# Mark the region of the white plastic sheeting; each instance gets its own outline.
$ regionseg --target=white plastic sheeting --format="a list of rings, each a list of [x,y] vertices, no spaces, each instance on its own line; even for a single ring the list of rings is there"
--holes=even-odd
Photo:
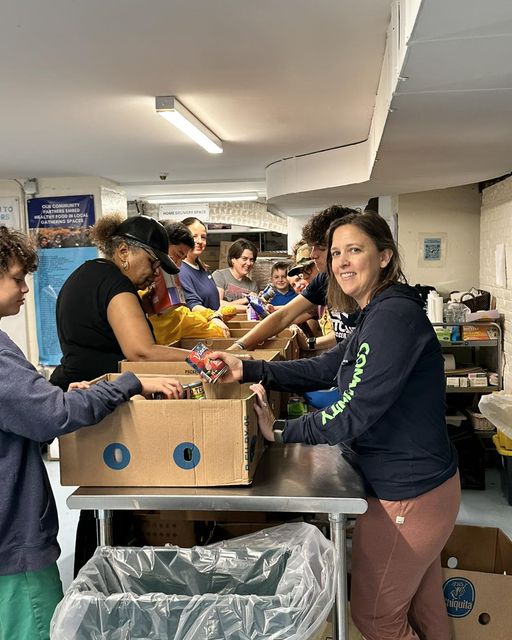
[[[176,547],[100,547],[74,580],[52,618],[51,640],[170,640],[305,640],[312,637],[325,621],[333,604],[338,563],[334,547],[316,527],[303,523],[284,525],[214,545],[187,549]]]

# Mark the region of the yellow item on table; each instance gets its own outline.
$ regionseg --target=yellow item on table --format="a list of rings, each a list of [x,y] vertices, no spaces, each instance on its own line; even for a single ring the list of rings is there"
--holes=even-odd
[[[166,345],[173,341],[188,338],[221,338],[225,337],[224,330],[209,319],[215,312],[208,309],[201,311],[192,311],[185,306],[180,306],[171,309],[164,313],[157,315],[150,315],[149,319],[152,324],[157,344]]]
[[[219,313],[223,316],[223,320],[225,321],[230,319],[236,315],[237,313],[237,309],[235,305],[228,305],[221,307],[217,313]]]

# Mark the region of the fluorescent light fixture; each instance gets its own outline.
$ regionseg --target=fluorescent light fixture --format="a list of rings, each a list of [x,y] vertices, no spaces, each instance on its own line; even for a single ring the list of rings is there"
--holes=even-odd
[[[222,153],[222,141],[212,132],[183,105],[179,102],[175,96],[156,96],[156,109],[157,113],[170,122],[207,151],[216,154]]]
[[[154,197],[150,197],[146,198],[147,202],[154,204],[177,204],[200,203],[230,202],[249,201],[255,201],[259,198],[257,194],[249,194],[245,193],[241,194],[231,193],[232,194],[200,195],[202,194],[187,195],[179,196],[181,195]]]

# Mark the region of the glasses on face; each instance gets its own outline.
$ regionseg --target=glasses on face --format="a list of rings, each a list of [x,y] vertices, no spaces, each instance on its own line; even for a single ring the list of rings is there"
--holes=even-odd
[[[147,253],[147,254],[150,258],[151,267],[153,271],[160,267],[161,263],[160,259],[157,258],[155,254],[151,251],[145,248],[142,249]]]

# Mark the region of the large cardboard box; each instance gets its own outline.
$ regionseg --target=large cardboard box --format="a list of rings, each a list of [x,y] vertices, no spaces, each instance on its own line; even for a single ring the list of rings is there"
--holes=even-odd
[[[453,622],[454,640],[507,640],[512,637],[510,618],[512,603],[512,542],[501,530],[494,528],[458,525],[448,541],[442,554],[444,581],[443,587],[448,613]]]
[[[85,428],[60,438],[61,468],[61,484],[68,485],[117,487],[124,486],[150,486],[154,487],[239,485],[250,484],[263,449],[263,439],[258,429],[254,406],[255,396],[244,383],[210,385],[205,383],[206,400],[147,400],[138,395],[122,405],[96,426]],[[183,382],[197,380],[197,376],[173,376]],[[117,374],[108,374],[97,380],[116,378]]]
[[[134,362],[126,360],[119,362],[119,372],[129,371],[141,375],[163,375],[175,377],[182,375],[193,375],[198,380],[197,373],[187,362]],[[276,416],[279,417],[288,400],[282,400],[281,395],[285,395],[277,391],[268,391],[267,394],[270,407]],[[255,358],[269,361],[282,359],[280,351],[263,350],[259,350],[253,354]],[[246,383],[247,395],[250,395],[249,384]],[[220,382],[215,384],[224,384]]]

